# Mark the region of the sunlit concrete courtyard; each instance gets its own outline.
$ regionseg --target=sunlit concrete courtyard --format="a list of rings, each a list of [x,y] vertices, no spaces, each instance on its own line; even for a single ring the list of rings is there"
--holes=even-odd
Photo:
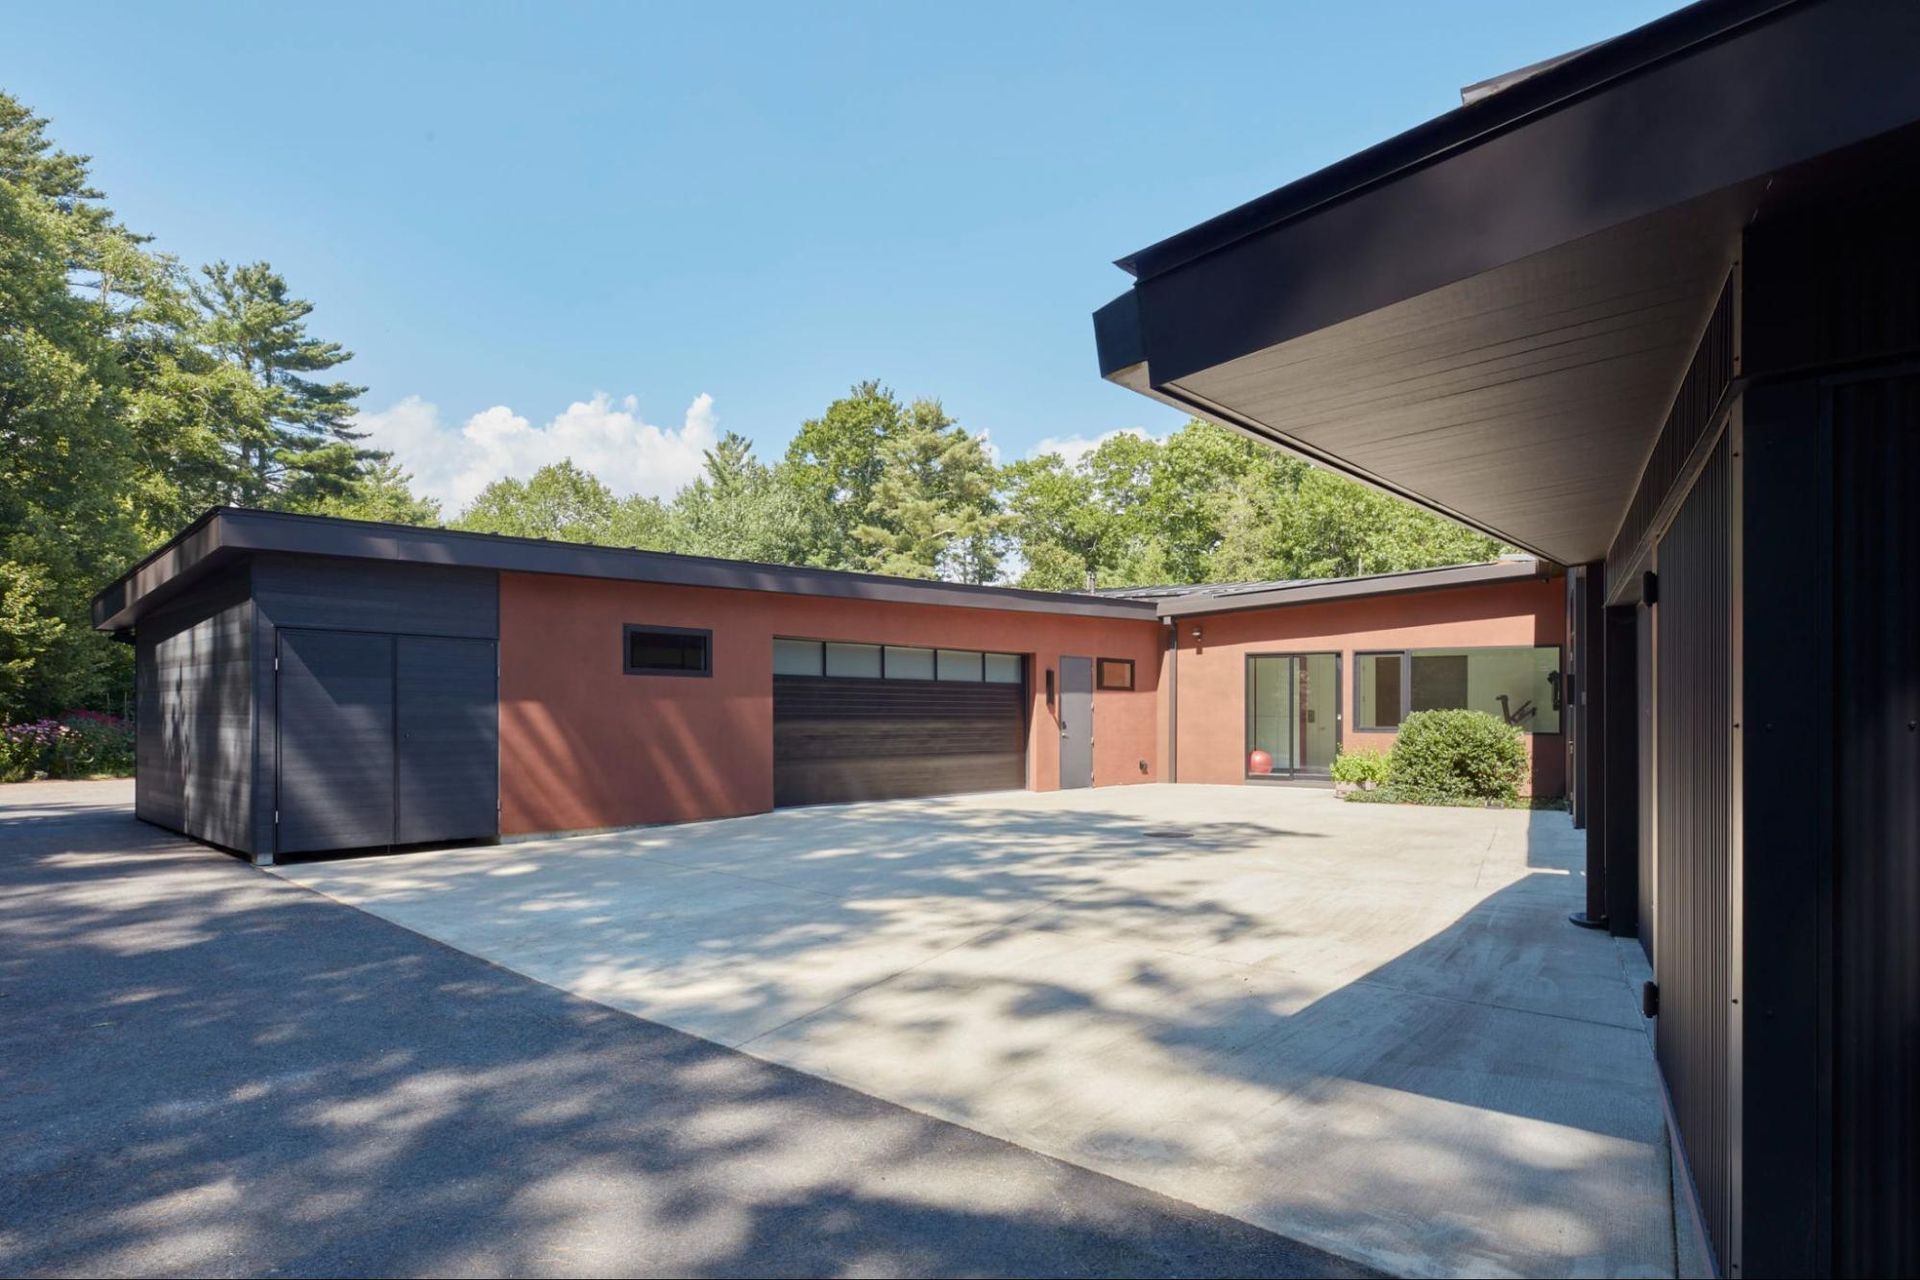
[[[715,823],[277,867],[282,877],[562,990],[1398,1274],[1669,1275],[1674,1265],[1670,1170],[1649,1043],[1637,1006],[1638,946],[1570,927],[1565,916],[1582,905],[1582,841],[1563,813],[1356,805],[1311,788],[1142,786],[1049,794],[1014,793],[787,811]]]

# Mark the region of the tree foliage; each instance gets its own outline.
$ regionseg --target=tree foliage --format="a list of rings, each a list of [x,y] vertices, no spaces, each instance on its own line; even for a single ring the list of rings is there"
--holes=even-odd
[[[221,502],[370,514],[413,522],[435,518],[384,458],[359,446],[349,420],[359,387],[310,377],[347,361],[349,353],[306,332],[310,308],[268,264],[210,268],[199,282],[121,223],[90,180],[87,158],[55,147],[42,117],[0,92],[0,721],[30,719],[77,707],[124,707],[131,689],[129,651],[91,629],[87,606],[94,590],[207,506]]]
[[[0,722],[50,716],[75,707],[123,709],[130,693],[129,651],[89,628],[90,594],[209,505],[231,503],[406,524],[437,524],[444,514],[390,458],[368,448],[352,422],[361,387],[338,376],[352,352],[312,332],[313,309],[268,262],[215,263],[192,273],[122,224],[90,180],[87,159],[54,147],[41,117],[0,93]],[[494,481],[455,517],[457,529],[979,583],[1006,580],[1045,589],[1344,575],[1491,559],[1496,542],[1219,427],[1195,420],[1164,440],[1118,432],[1073,460],[1055,453],[999,466],[983,435],[967,431],[935,398],[904,400],[878,380],[862,381],[799,427],[781,458],[764,463],[744,436],[729,433],[707,451],[700,475],[671,497],[622,496],[570,461]]]

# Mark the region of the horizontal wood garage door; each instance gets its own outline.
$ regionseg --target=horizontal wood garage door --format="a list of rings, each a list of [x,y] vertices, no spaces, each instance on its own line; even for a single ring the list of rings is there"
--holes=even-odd
[[[1024,685],[938,681],[776,676],[774,680],[775,804],[780,806],[900,798],[1019,788],[1026,786]]]

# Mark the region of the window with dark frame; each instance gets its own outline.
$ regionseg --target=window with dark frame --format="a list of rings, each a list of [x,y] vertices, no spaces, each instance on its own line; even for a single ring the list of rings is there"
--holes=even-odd
[[[626,674],[706,677],[711,675],[711,630],[702,629],[660,627],[629,624],[624,627],[623,669]]]
[[[775,637],[773,641],[773,673],[777,676],[823,677],[829,679],[856,679],[919,680],[955,683],[1021,684],[1024,679],[1024,657],[1018,654]]]
[[[1361,731],[1393,731],[1414,711],[1443,709],[1478,709],[1497,715],[1529,734],[1561,732],[1561,652],[1557,646],[1497,646],[1478,648],[1435,649],[1355,653],[1355,728]]]
[[[1135,687],[1134,674],[1134,660],[1102,658],[1097,661],[1097,688],[1103,690],[1131,690]]]

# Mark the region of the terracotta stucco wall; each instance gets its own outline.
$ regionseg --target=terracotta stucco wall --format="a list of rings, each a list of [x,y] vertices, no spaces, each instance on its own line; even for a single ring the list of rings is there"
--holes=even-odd
[[[1401,649],[1564,644],[1565,591],[1561,579],[1539,580],[1186,618],[1180,623],[1177,780],[1184,783],[1236,783],[1244,781],[1245,658],[1259,652],[1338,652],[1341,656],[1342,745],[1390,748],[1395,736],[1391,731],[1355,732],[1355,652]],[[1533,794],[1553,796],[1565,791],[1565,740],[1562,734],[1529,734]],[[1196,624],[1203,634],[1197,642],[1191,635]]]
[[[1044,700],[1045,676],[1063,654],[1134,659],[1137,688],[1131,692],[1095,691],[1094,779],[1097,786],[1156,780],[1162,740],[1157,709],[1162,629],[1154,620],[1096,619],[993,610],[858,601],[503,572],[500,577],[502,831],[511,834],[703,819],[767,811],[772,805],[772,641],[775,636],[1016,652],[1030,655],[1029,767],[1031,784],[1042,791],[1057,788],[1059,730]],[[713,675],[709,678],[625,675],[621,663],[622,626],[627,623],[709,628],[713,633]]]

